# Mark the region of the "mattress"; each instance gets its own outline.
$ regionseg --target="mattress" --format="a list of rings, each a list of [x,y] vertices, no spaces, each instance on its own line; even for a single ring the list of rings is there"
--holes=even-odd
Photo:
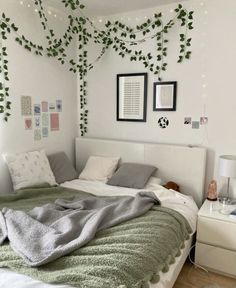
[[[192,198],[181,194],[172,190],[167,190],[160,186],[151,180],[145,188],[146,191],[151,191],[155,193],[157,197],[161,200],[162,206],[170,208],[175,210],[182,214],[188,221],[193,231],[195,232],[197,215],[198,208]],[[92,193],[96,195],[110,196],[113,195],[134,195],[141,190],[119,187],[109,186],[102,182],[81,180],[77,179],[69,182],[65,182],[62,186]],[[67,288],[70,286],[64,285],[51,285],[32,279],[27,276],[18,274],[7,269],[0,269],[0,288],[25,288],[29,287],[34,288]],[[161,273],[161,280],[156,284],[150,284],[149,288],[171,288],[180,271],[189,251],[191,244],[191,239],[185,242],[185,247],[182,251],[181,255],[177,258],[175,264],[170,266],[170,270],[166,273]]]

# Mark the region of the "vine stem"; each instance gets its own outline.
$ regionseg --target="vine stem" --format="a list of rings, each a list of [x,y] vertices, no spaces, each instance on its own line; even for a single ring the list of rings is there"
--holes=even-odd
[[[132,28],[118,21],[111,23],[109,20],[106,24],[107,29],[102,30],[98,29],[90,19],[84,15],[82,11],[84,5],[79,5],[79,0],[62,0],[66,7],[69,6],[71,14],[68,17],[70,21],[65,32],[61,38],[57,38],[53,29],[50,29],[46,13],[41,0],[34,0],[34,3],[39,10],[38,15],[41,21],[45,34],[47,40],[44,46],[38,45],[29,40],[23,35],[19,35],[16,30],[18,30],[14,23],[10,23],[10,17],[6,18],[4,12],[0,21],[0,25],[2,29],[2,40],[4,40],[7,34],[12,31],[17,35],[19,44],[29,51],[41,56],[54,57],[63,64],[68,64],[71,71],[75,73],[79,73],[81,82],[81,112],[82,124],[81,132],[83,135],[87,133],[87,116],[88,110],[86,109],[87,101],[86,97],[87,93],[87,77],[88,71],[92,68],[94,63],[98,62],[112,44],[114,49],[123,57],[129,55],[131,60],[137,60],[142,61],[146,68],[152,72],[158,72],[158,77],[168,64],[163,62],[167,54],[168,46],[164,44],[168,42],[165,35],[175,24],[178,18],[182,22],[182,26],[186,25],[185,34],[180,34],[185,37],[185,41],[181,40],[184,47],[184,56],[180,55],[183,59],[188,59],[191,52],[187,50],[187,46],[191,46],[191,40],[187,39],[187,34],[188,30],[192,29],[190,21],[193,11],[189,12],[180,5],[175,9],[176,14],[165,26],[163,22],[161,13],[155,15],[153,19],[149,19],[136,27]],[[161,48],[156,50],[161,52],[157,56],[157,61],[161,66],[154,67],[155,62],[151,61],[154,56],[150,53],[144,55],[142,50],[138,51],[129,47],[131,46],[146,42],[150,39],[153,39],[160,34],[161,45],[157,46]],[[67,53],[67,49],[73,38],[73,34],[79,35],[81,39],[81,48],[78,60],[68,59]],[[85,48],[91,40],[103,46],[99,54],[94,61],[88,64],[88,56]],[[1,63],[4,80],[8,80],[8,65],[2,54],[2,63]],[[74,16],[73,11],[79,7],[79,13],[83,16],[79,18]],[[8,91],[9,87],[6,87],[4,82],[4,97],[9,96]],[[9,109],[10,101],[5,101],[5,110]],[[134,40],[130,39],[135,39],[138,33],[143,34],[141,39]],[[89,34],[88,25],[91,29],[93,34]],[[4,70],[5,64],[7,68]],[[127,39],[129,36],[130,40]]]

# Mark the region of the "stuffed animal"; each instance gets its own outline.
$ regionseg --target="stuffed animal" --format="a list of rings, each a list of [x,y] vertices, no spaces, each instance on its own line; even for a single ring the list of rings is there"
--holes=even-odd
[[[165,185],[162,186],[168,189],[170,189],[174,190],[178,192],[180,192],[180,190],[179,185],[172,181],[167,182]]]

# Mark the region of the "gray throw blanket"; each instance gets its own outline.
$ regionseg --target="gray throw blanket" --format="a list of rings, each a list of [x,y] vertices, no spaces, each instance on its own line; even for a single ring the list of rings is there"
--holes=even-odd
[[[8,238],[12,249],[20,255],[28,265],[33,267],[43,265],[67,254],[83,246],[93,239],[96,233],[101,230],[142,215],[152,208],[154,204],[161,204],[153,192],[140,192],[134,197],[128,196],[106,197],[99,197],[89,194],[84,193],[82,197],[76,197],[72,200],[57,200],[53,203],[47,204],[41,207],[36,207],[27,213],[22,211],[5,208],[0,213],[0,244],[3,244],[4,240]]]

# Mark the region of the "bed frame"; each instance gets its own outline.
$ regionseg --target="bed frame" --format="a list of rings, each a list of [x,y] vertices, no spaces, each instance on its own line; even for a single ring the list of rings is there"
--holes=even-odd
[[[166,181],[173,181],[179,184],[182,193],[192,196],[199,207],[201,206],[203,200],[204,192],[206,158],[206,149],[201,147],[159,144],[155,143],[145,143],[126,141],[92,138],[76,138],[76,165],[79,172],[82,170],[87,160],[90,155],[111,156],[120,156],[123,163],[124,162],[132,162],[152,164],[158,168],[156,176]]]

